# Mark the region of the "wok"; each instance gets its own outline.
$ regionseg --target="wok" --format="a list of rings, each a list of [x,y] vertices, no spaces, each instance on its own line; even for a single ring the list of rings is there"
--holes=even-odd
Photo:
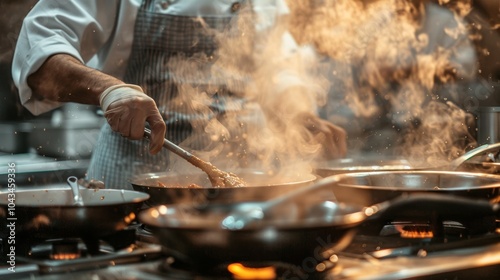
[[[488,200],[499,195],[500,185],[500,175],[457,171],[418,170],[398,171],[383,171],[357,172],[334,175],[338,182],[332,188],[335,197],[340,201],[367,206],[393,199],[404,194],[415,193],[423,193],[427,194],[438,193],[454,196]]]
[[[272,262],[280,262],[292,264],[313,271],[317,264],[329,258],[333,253],[341,250],[349,244],[360,225],[367,221],[382,220],[395,213],[400,217],[411,218],[419,217],[424,219],[437,218],[459,220],[467,220],[488,216],[493,217],[498,208],[486,201],[461,198],[456,199],[446,195],[434,194],[425,195],[415,194],[405,196],[370,207],[327,201],[318,204],[301,206],[293,202],[289,204],[280,204],[280,208],[267,213],[256,222],[239,229],[228,229],[221,223],[242,207],[241,203],[211,204],[200,206],[176,205],[162,205],[149,208],[139,214],[139,220],[150,228],[159,241],[173,257],[188,263],[196,270],[206,270],[212,267],[226,266],[231,263],[239,262],[249,266],[264,266]],[[315,189],[325,188],[330,189],[336,185],[334,176],[317,181]],[[300,207],[302,211],[288,211],[291,207]]]
[[[9,198],[14,197],[9,193],[0,193],[0,234],[5,237],[13,232],[6,225],[13,221],[8,218],[14,218],[16,236],[24,236],[32,238],[39,238],[94,237],[106,236],[123,229],[134,220],[143,202],[149,198],[147,194],[134,191],[106,189],[97,190],[80,188],[80,192],[83,198],[84,206],[73,205],[73,192],[68,188],[48,188],[32,190],[18,190],[14,191],[15,200],[13,212],[9,212]]]
[[[246,186],[242,187],[226,188],[213,188],[206,174],[201,172],[180,173],[176,172],[152,173],[148,173],[135,176],[129,180],[133,187],[137,191],[144,192],[150,195],[150,199],[146,201],[146,205],[153,206],[165,204],[191,203],[200,204],[215,202],[265,200],[300,187],[310,185],[315,181],[317,177],[310,173],[290,172],[272,175],[263,171],[255,170],[243,170],[233,172],[246,182]],[[200,186],[201,188],[188,187],[193,184]],[[159,183],[166,185],[166,187],[160,186]]]

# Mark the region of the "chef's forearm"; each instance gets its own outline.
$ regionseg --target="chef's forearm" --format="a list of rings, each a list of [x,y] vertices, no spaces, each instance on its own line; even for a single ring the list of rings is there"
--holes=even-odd
[[[34,94],[42,98],[60,102],[72,102],[96,105],[99,105],[99,96],[104,90],[110,86],[123,83],[122,81],[99,71],[88,67],[84,65],[77,59],[67,54],[59,54],[49,57],[39,69],[28,77],[28,83]]]

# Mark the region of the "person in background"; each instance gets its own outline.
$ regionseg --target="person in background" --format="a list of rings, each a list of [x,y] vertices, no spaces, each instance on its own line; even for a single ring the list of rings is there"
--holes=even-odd
[[[280,1],[229,1],[164,0],[84,1],[73,0],[69,1],[41,1],[36,4],[24,20],[15,51],[12,70],[13,79],[18,88],[22,104],[35,116],[50,111],[67,102],[100,105],[107,121],[103,127],[93,152],[87,178],[103,181],[107,188],[129,188],[128,178],[138,172],[138,165],[160,166],[164,171],[169,162],[168,153],[162,147],[164,136],[176,143],[180,143],[189,139],[193,149],[203,149],[203,141],[210,138],[205,132],[209,130],[206,125],[207,121],[245,107],[245,99],[232,93],[238,86],[228,86],[205,79],[204,75],[213,73],[209,66],[217,60],[218,37],[206,30],[226,31],[246,6],[251,2],[253,12],[274,18],[286,12],[286,5]],[[345,131],[311,113],[307,118],[308,126],[323,144],[322,149],[329,159],[346,155]],[[190,103],[190,97],[181,98],[187,88],[198,93],[207,93],[201,103],[206,104],[210,111],[201,113],[194,108],[198,103]],[[176,71],[175,61],[181,59],[195,65],[193,69],[186,71]],[[146,124],[153,131],[149,143],[142,138]],[[191,140],[193,131],[203,132],[195,138],[200,141]],[[196,78],[198,69],[201,74]]]

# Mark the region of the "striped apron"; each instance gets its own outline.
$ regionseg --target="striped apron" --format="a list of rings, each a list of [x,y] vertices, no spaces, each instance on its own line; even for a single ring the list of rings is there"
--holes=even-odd
[[[141,86],[146,94],[154,99],[167,125],[167,138],[176,143],[183,142],[183,146],[190,149],[199,149],[206,145],[207,136],[202,133],[198,136],[193,134],[194,130],[192,123],[205,123],[228,109],[228,90],[217,81],[210,77],[210,67],[216,45],[213,35],[207,34],[206,26],[219,31],[229,27],[231,21],[235,19],[240,3],[233,4],[232,9],[233,14],[229,16],[203,17],[203,21],[198,18],[161,13],[165,10],[168,1],[145,0],[139,9],[135,25],[133,46],[124,82]],[[128,179],[137,174],[167,171],[170,153],[164,149],[158,155],[150,155],[148,151],[148,142],[144,140],[132,141],[124,138],[111,130],[107,122],[102,128],[87,173],[87,180],[93,179],[104,181],[106,188],[123,189],[132,189]],[[186,99],[181,98],[186,88],[194,92],[208,92],[209,99],[204,100],[206,108],[201,111],[193,109],[193,104],[186,104]],[[195,61],[196,71],[181,71],[182,61]],[[232,105],[243,101],[237,98],[230,98]],[[190,143],[185,145],[187,137]]]

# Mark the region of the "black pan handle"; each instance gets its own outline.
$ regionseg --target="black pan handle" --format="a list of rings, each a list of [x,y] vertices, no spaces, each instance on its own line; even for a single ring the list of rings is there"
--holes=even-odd
[[[407,194],[386,203],[380,204],[380,210],[370,218],[381,219],[400,219],[417,220],[422,218],[439,216],[443,220],[467,221],[484,217],[494,216],[500,213],[500,205],[486,200],[467,198],[449,194],[444,194],[416,193],[414,194]]]

